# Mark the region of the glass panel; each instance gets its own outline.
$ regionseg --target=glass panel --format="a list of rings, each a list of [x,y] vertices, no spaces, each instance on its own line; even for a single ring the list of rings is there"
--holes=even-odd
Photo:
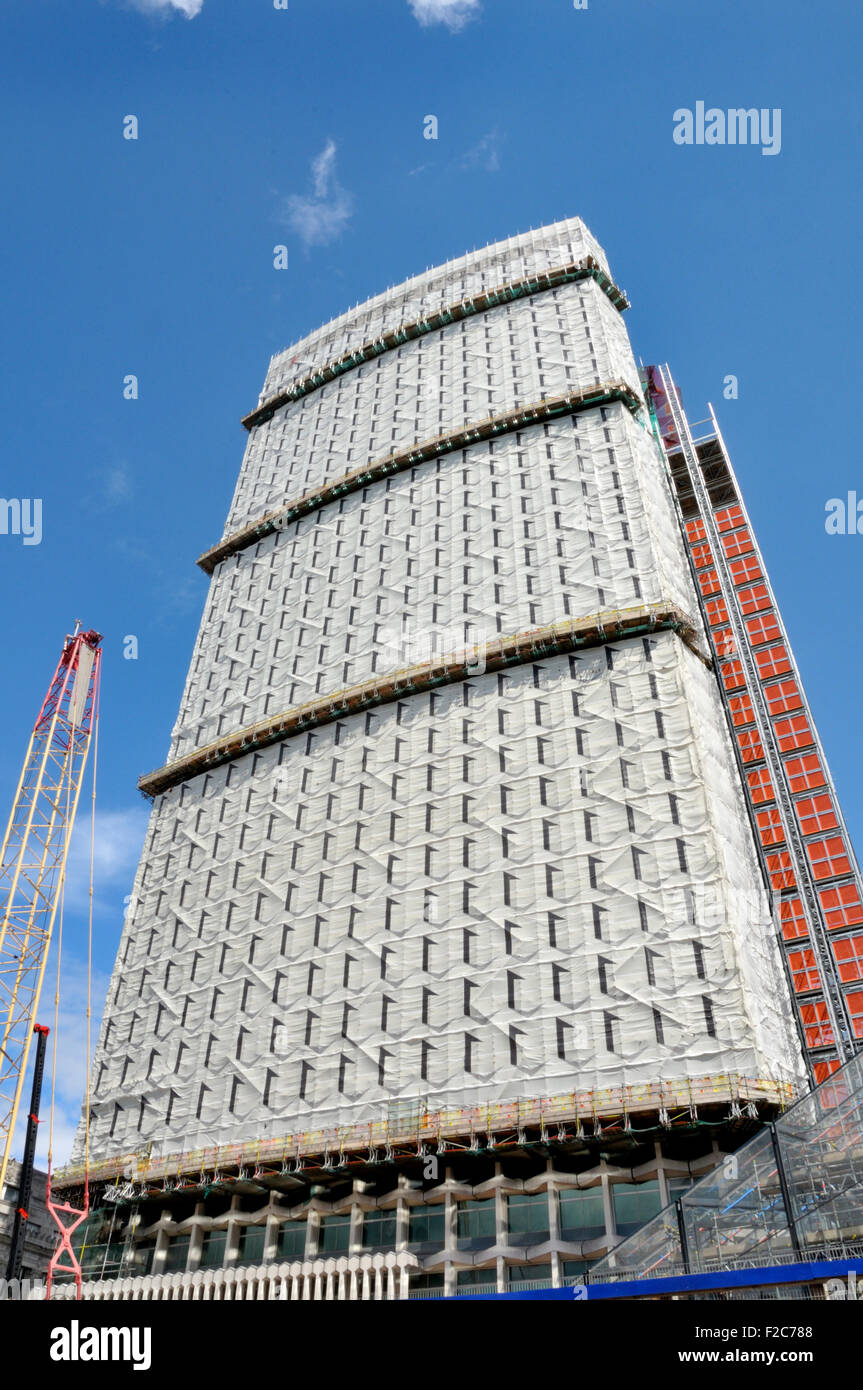
[[[492,1269],[474,1269],[457,1271],[457,1287],[462,1288],[487,1288],[493,1291],[496,1287],[496,1271]]]
[[[507,1198],[507,1216],[508,1230],[513,1244],[535,1244],[549,1240],[549,1216],[547,1194],[544,1192],[536,1194],[519,1194]]]
[[[641,1277],[659,1277],[683,1272],[676,1206],[668,1206],[638,1232],[631,1236],[607,1256],[589,1266],[591,1281],[601,1282],[618,1277],[625,1271],[631,1271]]]
[[[318,1249],[319,1254],[328,1254],[347,1253],[350,1245],[350,1223],[351,1219],[349,1215],[325,1216],[321,1223],[319,1236]]]
[[[242,1227],[240,1235],[238,1260],[238,1264],[257,1264],[263,1262],[266,1237],[266,1226],[262,1225]]]
[[[480,1249],[493,1245],[495,1241],[495,1201],[491,1200],[483,1200],[459,1202],[457,1213],[457,1239],[458,1249]]]
[[[787,1216],[783,1207],[780,1184],[769,1130],[765,1130],[698,1183],[681,1200],[690,1263],[695,1270],[718,1262],[723,1265],[744,1255],[751,1258],[786,1254],[791,1246]]]
[[[146,1240],[133,1245],[131,1253],[132,1268],[129,1272],[135,1276],[143,1276],[151,1273],[155,1249],[155,1240]]]
[[[564,1189],[559,1192],[559,1214],[561,1239],[569,1242],[584,1241],[605,1235],[606,1231],[601,1186],[588,1189]]]
[[[423,1250],[428,1251],[442,1248],[445,1242],[445,1212],[443,1203],[438,1205],[417,1206],[410,1209],[409,1224],[409,1249],[414,1250]]]
[[[304,1257],[306,1242],[306,1222],[296,1220],[285,1223],[280,1226],[277,1245],[278,1255],[283,1258],[290,1259],[300,1259]]]
[[[222,1266],[224,1262],[227,1231],[223,1230],[212,1230],[204,1232],[200,1263],[200,1268],[210,1268]]]
[[[514,1285],[543,1284],[551,1285],[552,1279],[551,1264],[538,1264],[536,1265],[514,1265],[509,1267],[507,1271],[508,1285],[511,1289]]]
[[[410,1283],[410,1289],[425,1290],[443,1290],[444,1286],[444,1275],[441,1273],[424,1273],[422,1274],[411,1274]]]
[[[391,1210],[381,1212],[365,1212],[363,1227],[363,1247],[367,1249],[393,1249],[396,1241],[396,1213]]]
[[[662,1204],[658,1180],[651,1180],[642,1183],[634,1184],[613,1184],[612,1189],[616,1231],[619,1236],[627,1236],[639,1229],[660,1211]]]
[[[166,1273],[180,1272],[185,1270],[190,1242],[190,1235],[186,1234],[171,1238],[168,1245],[163,1270]]]

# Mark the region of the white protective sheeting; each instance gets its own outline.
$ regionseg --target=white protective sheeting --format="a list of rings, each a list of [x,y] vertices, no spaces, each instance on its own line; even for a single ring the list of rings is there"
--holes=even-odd
[[[152,1146],[157,1153],[383,1118],[394,1101],[450,1107],[723,1073],[795,1081],[802,1073],[766,901],[714,674],[672,632],[485,675],[339,721],[199,776],[156,799],[96,1054],[91,1150],[96,1158]],[[667,600],[698,610],[659,450],[643,421],[618,404],[479,444],[372,485],[241,551],[215,569],[171,748],[171,757],[305,699],[463,645],[612,607]],[[592,280],[535,296],[405,345],[287,408],[252,432],[227,531],[360,462],[493,411],[599,381],[638,378],[620,315]],[[285,383],[290,354],[311,365],[462,294],[599,250],[576,220],[491,249],[387,293],[273,360],[264,396]]]

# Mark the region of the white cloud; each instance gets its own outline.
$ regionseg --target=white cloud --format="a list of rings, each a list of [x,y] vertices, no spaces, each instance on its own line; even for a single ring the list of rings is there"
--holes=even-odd
[[[462,158],[460,167],[465,170],[470,169],[481,168],[488,172],[497,172],[500,167],[500,160],[499,147],[500,139],[498,131],[494,129],[482,137],[474,146],[470,148]]]
[[[203,7],[204,0],[131,0],[136,8],[145,13],[170,15],[174,11],[182,14],[190,20],[200,13]]]
[[[110,897],[119,923],[123,915],[123,898],[131,889],[148,818],[148,810],[143,806],[129,810],[97,812],[94,843],[94,898],[101,911],[111,910]],[[89,893],[90,853],[90,819],[83,798],[73,832],[68,855],[65,891],[65,907],[71,911],[82,913],[87,910]]]
[[[353,198],[340,186],[335,173],[336,144],[329,138],[323,150],[312,163],[312,193],[308,195],[291,195],[286,199],[285,211],[289,224],[307,245],[326,244],[334,240],[343,232],[353,212]]]
[[[412,12],[421,25],[426,26],[442,22],[454,31],[459,30],[480,12],[480,0],[408,0]]]

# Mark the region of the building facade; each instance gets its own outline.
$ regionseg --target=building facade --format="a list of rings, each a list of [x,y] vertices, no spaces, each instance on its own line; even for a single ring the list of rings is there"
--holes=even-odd
[[[769,869],[730,695],[676,457],[703,477],[679,442],[682,414],[667,373],[640,380],[621,315],[628,305],[591,233],[577,218],[474,252],[372,299],[274,357],[248,426],[249,441],[223,536],[199,560],[210,586],[166,765],[140,781],[154,807],[105,1011],[92,1084],[91,1175],[114,1199],[90,1223],[103,1272],[177,1272],[253,1261],[347,1259],[389,1248],[406,1290],[516,1281],[533,1265],[556,1283],[618,1238],[617,1184],[640,1186],[643,1213],[805,1087],[804,1041],[829,1063],[853,1045],[854,1020],[824,919],[807,918],[803,953],[815,935],[829,1037],[815,1045],[792,1005],[797,957],[779,950],[771,893],[781,891],[783,923],[793,894]],[[802,807],[779,852],[815,863]],[[847,911],[857,875],[850,850],[828,882]],[[699,521],[723,529],[706,502],[699,491]],[[799,897],[815,913],[817,890]]]

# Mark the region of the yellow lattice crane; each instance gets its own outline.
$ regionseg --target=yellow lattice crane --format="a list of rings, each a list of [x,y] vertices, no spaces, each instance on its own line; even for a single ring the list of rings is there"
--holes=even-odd
[[[78,630],[66,638],[60,660],[32,732],[0,854],[0,1142],[0,1188],[2,1192],[13,1140],[43,977],[64,879],[69,845],[90,744],[97,726],[102,636],[94,631]]]

